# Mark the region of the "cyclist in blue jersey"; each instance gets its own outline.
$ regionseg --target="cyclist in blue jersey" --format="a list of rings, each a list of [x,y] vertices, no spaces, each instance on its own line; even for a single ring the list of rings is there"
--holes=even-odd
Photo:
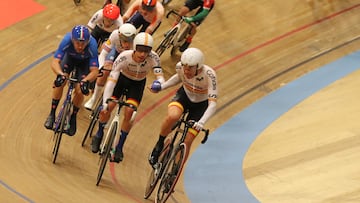
[[[63,90],[65,86],[65,82],[71,72],[76,68],[76,77],[80,82],[76,84],[73,100],[73,108],[70,120],[70,127],[67,133],[68,135],[73,136],[76,132],[76,116],[83,101],[85,95],[89,95],[89,82],[94,81],[97,77],[99,72],[98,69],[99,64],[98,59],[97,42],[90,34],[89,29],[83,25],[76,25],[71,32],[66,34],[62,40],[58,48],[55,52],[51,65],[53,72],[57,75],[53,85],[53,90],[50,115],[48,116],[44,125],[48,129],[53,129],[53,125],[55,120],[55,115],[57,107],[62,96]]]

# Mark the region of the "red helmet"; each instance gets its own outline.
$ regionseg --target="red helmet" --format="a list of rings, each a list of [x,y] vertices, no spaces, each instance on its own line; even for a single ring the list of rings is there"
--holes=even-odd
[[[116,20],[119,16],[120,15],[120,11],[119,7],[114,4],[107,4],[103,9],[103,16],[112,20]]]

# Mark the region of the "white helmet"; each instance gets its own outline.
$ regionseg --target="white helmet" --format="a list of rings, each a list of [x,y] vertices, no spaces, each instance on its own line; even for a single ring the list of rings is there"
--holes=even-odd
[[[119,35],[123,35],[123,37],[130,38],[134,39],[135,35],[136,35],[137,31],[134,25],[133,25],[129,23],[124,23],[126,24],[121,25],[118,30],[119,34]]]
[[[140,32],[142,33],[139,33],[135,36],[133,45],[135,50],[136,50],[136,46],[139,45],[140,45],[152,48],[153,46],[153,37],[149,34],[144,32]]]
[[[204,61],[204,57],[203,52],[196,48],[188,48],[182,53],[181,57],[181,61],[182,65],[195,66],[197,66],[197,70],[198,69],[202,68]]]

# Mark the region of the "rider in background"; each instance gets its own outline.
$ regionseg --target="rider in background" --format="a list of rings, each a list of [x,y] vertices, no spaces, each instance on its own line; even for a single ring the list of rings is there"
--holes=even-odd
[[[76,116],[83,101],[85,95],[89,95],[89,82],[95,80],[98,74],[98,67],[97,44],[95,39],[91,36],[87,27],[83,25],[77,25],[72,29],[71,33],[66,33],[54,55],[51,65],[52,70],[57,76],[54,82],[50,114],[49,114],[44,125],[48,129],[53,129],[55,118],[55,113],[62,95],[66,80],[69,76],[70,72],[76,68],[76,78],[81,82],[76,84],[73,100],[73,108],[70,120],[70,127],[67,133],[72,137],[76,132]]]
[[[84,105],[86,109],[92,110],[94,104],[102,93],[102,90],[110,71],[112,70],[113,62],[122,51],[132,49],[133,45],[133,40],[137,32],[136,28],[132,24],[126,23],[121,25],[119,29],[112,32],[108,40],[104,44],[99,56],[99,66],[104,68],[105,71],[103,71],[101,76],[97,78],[96,83],[92,97],[87,101]]]
[[[217,79],[215,71],[210,67],[204,64],[204,57],[202,52],[196,48],[188,48],[181,54],[181,61],[176,64],[176,73],[168,80],[164,83],[155,80],[151,85],[150,90],[155,93],[181,83],[182,84],[168,106],[167,115],[161,126],[159,138],[149,158],[149,163],[154,167],[164,146],[164,141],[166,137],[172,130],[172,128],[179,119],[184,111],[188,110],[187,120],[192,120],[196,123],[190,128],[184,142],[188,146],[186,149],[185,160],[187,159],[192,143],[199,132],[207,121],[215,112],[216,108],[218,93]]]
[[[113,31],[117,29],[123,24],[123,20],[121,16],[120,15],[120,9],[114,4],[108,4],[102,9],[101,9],[94,13],[94,14],[89,21],[87,25],[91,30],[91,35],[95,38],[97,42],[99,47],[102,45],[100,42],[105,42]]]
[[[164,8],[162,4],[156,0],[135,0],[130,6],[126,12],[123,16],[123,18],[124,22],[128,22],[134,25],[137,29],[141,27],[140,31],[138,32],[146,32],[152,35],[154,33],[161,23],[162,19],[164,15]]]
[[[129,4],[131,0],[117,0],[116,6],[117,5],[120,9],[120,14],[123,15],[127,9],[128,5]],[[104,7],[108,4],[111,4],[112,2],[112,0],[105,0],[103,6],[104,4],[103,8]]]
[[[196,33],[196,29],[203,21],[208,15],[214,6],[215,0],[187,0],[184,5],[184,6],[180,8],[179,13],[182,16],[184,16],[193,10],[198,8],[198,9],[195,15],[191,17],[187,17],[185,18],[185,22],[193,24],[191,32],[182,46],[178,49],[182,52],[187,49],[192,41],[192,40]]]
[[[152,71],[160,83],[164,81],[164,79],[159,56],[152,50],[153,44],[153,39],[150,34],[143,32],[136,35],[134,39],[134,50],[128,50],[122,51],[116,59],[106,83],[103,95],[103,106],[99,116],[99,127],[95,137],[93,137],[91,147],[93,153],[97,153],[104,133],[104,128],[110,117],[112,110],[115,108],[116,104],[111,101],[108,105],[106,102],[108,98],[112,97],[116,99],[120,98],[123,93],[126,97],[126,102],[138,107],[141,102],[148,72]],[[122,122],[120,138],[115,150],[115,157],[111,160],[118,163],[123,160],[123,146],[128,135],[132,127],[133,123],[132,117],[134,110],[129,107],[124,107],[124,117]]]

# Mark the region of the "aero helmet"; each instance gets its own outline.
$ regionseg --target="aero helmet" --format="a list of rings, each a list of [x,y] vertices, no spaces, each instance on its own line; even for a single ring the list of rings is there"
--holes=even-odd
[[[126,24],[121,25],[118,30],[118,31],[120,38],[127,39],[124,41],[133,41],[134,38],[137,32],[137,31],[134,25],[133,25],[129,23],[124,23]]]
[[[119,7],[114,4],[107,4],[103,9],[103,16],[112,20],[116,20],[119,16],[120,15],[120,11]]]
[[[137,47],[138,46],[143,46],[151,48],[153,47],[153,38],[150,34],[145,32],[140,32],[142,33],[137,34],[134,39],[134,44],[133,44],[135,51]]]
[[[203,65],[204,61],[204,57],[203,52],[196,48],[188,48],[182,53],[181,58],[181,64],[184,65],[193,66],[197,66],[197,69],[201,68]]]
[[[72,40],[83,41],[89,41],[90,37],[90,32],[88,28],[86,26],[82,25],[76,25],[72,30],[71,34],[71,38]]]

